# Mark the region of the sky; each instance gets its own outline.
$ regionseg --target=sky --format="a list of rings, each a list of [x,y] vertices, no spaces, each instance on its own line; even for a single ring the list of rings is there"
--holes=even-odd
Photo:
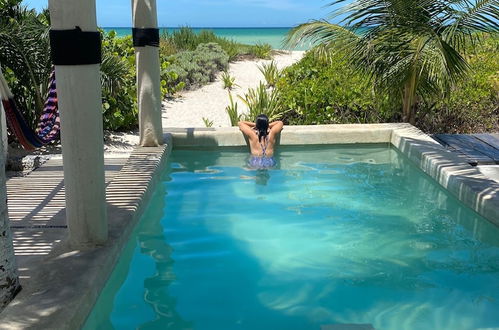
[[[203,27],[290,27],[314,19],[326,18],[331,9],[324,7],[333,0],[156,0],[158,9],[158,26],[163,27],[176,27],[180,26]],[[98,24],[101,27],[131,27],[131,0],[96,0]],[[31,8],[39,10],[48,7],[48,0],[25,0],[24,4]]]

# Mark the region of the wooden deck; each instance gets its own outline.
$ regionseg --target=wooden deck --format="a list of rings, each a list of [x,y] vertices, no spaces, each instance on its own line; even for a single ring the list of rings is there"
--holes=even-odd
[[[468,163],[474,166],[481,165],[499,165],[499,134],[495,133],[496,134],[438,134],[433,136],[436,140],[448,149],[457,153],[463,156],[467,159]]]
[[[21,279],[29,276],[29,265],[34,262],[38,262],[39,258],[48,255],[53,248],[67,233],[67,228],[65,214],[65,201],[62,159],[52,159],[25,177],[14,177],[7,180],[8,209],[13,238],[14,248]],[[105,176],[107,184],[118,174],[127,160],[124,156],[123,158],[115,158],[105,159]]]

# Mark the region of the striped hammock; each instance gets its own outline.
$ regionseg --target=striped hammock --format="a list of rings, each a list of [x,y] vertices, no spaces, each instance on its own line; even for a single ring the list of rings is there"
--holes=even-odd
[[[59,139],[60,129],[60,121],[58,109],[55,74],[54,69],[50,76],[47,96],[41,116],[36,131],[32,130],[19,110],[15,102],[12,94],[0,69],[0,96],[6,115],[7,123],[10,129],[14,134],[25,150],[32,150]]]

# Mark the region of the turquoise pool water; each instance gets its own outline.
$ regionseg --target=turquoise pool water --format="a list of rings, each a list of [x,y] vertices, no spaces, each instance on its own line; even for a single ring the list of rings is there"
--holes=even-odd
[[[470,329],[499,327],[499,230],[451,196],[395,150],[386,145],[340,146],[325,147],[285,148],[277,155],[279,167],[268,171],[245,170],[246,153],[242,150],[210,151],[176,150],[145,212],[116,268],[87,321],[85,329],[320,329],[325,324],[370,324],[378,329]]]

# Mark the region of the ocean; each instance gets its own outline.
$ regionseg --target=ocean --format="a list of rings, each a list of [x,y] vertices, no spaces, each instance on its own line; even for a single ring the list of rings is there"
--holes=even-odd
[[[284,38],[291,28],[286,28],[191,28],[196,32],[203,30],[211,30],[218,36],[233,40],[235,42],[252,45],[262,43],[270,44],[275,49],[287,49],[283,44]],[[131,35],[132,30],[131,28],[113,27],[107,27],[102,29],[107,32],[114,30],[118,36],[122,36]],[[179,28],[160,28],[160,33],[167,32],[171,33]],[[293,50],[306,50],[311,47],[308,45],[301,45]]]

